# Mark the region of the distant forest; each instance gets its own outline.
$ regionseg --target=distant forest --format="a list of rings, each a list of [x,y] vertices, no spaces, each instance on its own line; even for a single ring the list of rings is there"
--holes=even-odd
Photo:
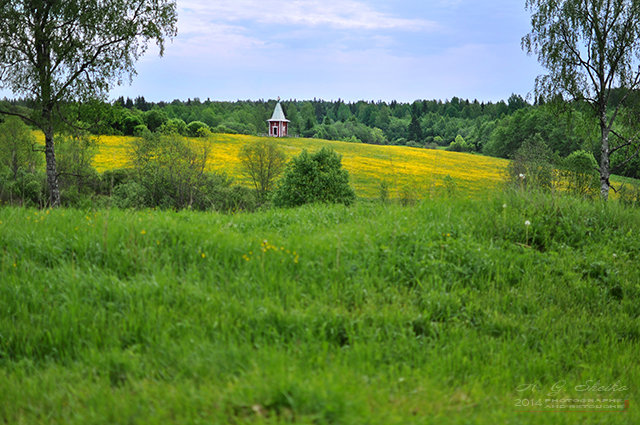
[[[548,102],[538,98],[532,105],[519,95],[513,94],[505,101],[483,103],[454,97],[449,100],[419,100],[412,103],[363,101],[354,102],[314,100],[301,101],[293,100],[281,101],[286,117],[291,121],[289,134],[295,136],[373,144],[400,145],[422,148],[444,148],[455,151],[474,152],[511,159],[525,142],[533,140],[544,145],[554,157],[561,159],[578,150],[590,151],[598,161],[598,127],[586,105]],[[96,134],[127,135],[141,135],[147,132],[175,132],[187,136],[205,135],[209,132],[259,135],[267,133],[267,121],[272,114],[277,101],[271,100],[224,102],[198,99],[176,100],[169,102],[147,102],[143,96],[133,99],[121,97],[112,103],[91,102],[64,106],[75,113],[77,126],[86,128]],[[615,174],[639,178],[640,161],[636,159],[619,166]],[[22,100],[4,100],[15,105],[29,107],[30,102]],[[628,119],[628,126],[636,126],[635,119]],[[637,98],[627,101],[637,103]]]

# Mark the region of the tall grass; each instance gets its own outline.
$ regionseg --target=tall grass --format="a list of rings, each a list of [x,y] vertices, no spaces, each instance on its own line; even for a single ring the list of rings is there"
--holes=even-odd
[[[233,216],[188,212],[101,210],[97,211],[0,209],[0,423],[21,424],[169,424],[254,423],[491,424],[627,424],[640,422],[637,406],[640,350],[640,239],[640,214],[615,203],[602,204],[535,194],[503,194],[486,200],[432,199],[406,209],[392,204],[359,203],[352,207],[317,205]],[[516,404],[518,399],[543,398],[557,382],[566,382],[562,397],[622,398],[631,402],[626,412],[531,413]],[[629,387],[624,391],[576,392],[574,387],[592,380]],[[522,384],[536,384],[538,393],[516,391]]]

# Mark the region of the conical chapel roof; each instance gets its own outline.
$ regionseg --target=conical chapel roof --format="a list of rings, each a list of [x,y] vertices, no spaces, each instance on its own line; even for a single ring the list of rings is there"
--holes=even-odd
[[[280,101],[279,100],[274,110],[272,118],[267,121],[280,121],[289,122],[291,121],[287,120],[283,111]]]

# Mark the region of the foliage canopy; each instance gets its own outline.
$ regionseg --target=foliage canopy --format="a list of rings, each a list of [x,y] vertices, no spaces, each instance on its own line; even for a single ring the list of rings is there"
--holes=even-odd
[[[323,148],[319,151],[311,155],[305,150],[298,156],[293,158],[286,171],[282,184],[278,189],[275,195],[274,202],[277,206],[293,207],[315,202],[351,204],[355,199],[355,194],[349,183],[349,173],[341,167],[341,156],[331,149]]]

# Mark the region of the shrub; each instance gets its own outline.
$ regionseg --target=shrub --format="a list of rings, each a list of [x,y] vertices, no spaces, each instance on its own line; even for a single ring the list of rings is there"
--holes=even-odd
[[[131,169],[121,168],[122,169],[105,170],[100,176],[100,186],[99,184],[98,194],[105,195],[112,195],[116,187],[122,184],[135,181],[135,170]]]
[[[42,163],[42,154],[35,149],[35,139],[29,128],[18,118],[14,117],[7,117],[5,121],[0,124],[0,166],[6,166],[11,172],[14,179],[17,178],[17,174],[20,169],[31,172],[36,170]]]
[[[87,135],[77,135],[75,136],[65,136],[56,138],[56,158],[62,201],[67,205],[77,205],[81,197],[94,193],[100,188],[100,178],[92,164],[93,158],[97,152],[97,143]]]
[[[266,200],[266,196],[270,191],[276,178],[283,172],[286,165],[286,157],[284,151],[277,145],[273,142],[268,142],[263,140],[255,143],[245,144],[241,149],[239,156],[240,162],[242,166],[242,172],[252,180],[260,201]]]
[[[154,109],[147,111],[144,115],[144,122],[150,131],[154,132],[161,128],[169,119],[167,115],[163,110],[159,109]]]
[[[139,115],[135,115],[128,113],[127,114],[122,121],[122,130],[125,135],[135,135],[135,130],[140,126],[145,126],[143,119]]]
[[[219,125],[215,127],[212,130],[213,133],[226,134],[238,134],[238,132],[224,125]]]
[[[447,151],[462,152],[472,152],[474,149],[473,145],[472,145],[465,141],[463,137],[461,135],[457,135],[454,141],[447,147]]]
[[[147,192],[143,186],[136,182],[132,181],[126,183],[120,184],[114,188],[112,196],[113,205],[119,208],[143,208],[149,205],[147,198]]]
[[[516,152],[512,161],[507,168],[508,177],[507,182],[521,188],[547,190],[551,189],[553,185],[554,169],[552,162],[552,153],[539,134],[538,133],[526,140]]]
[[[193,203],[199,187],[202,183],[208,152],[206,145],[199,146],[195,143],[189,141],[178,135],[160,135],[154,134],[141,139],[135,143],[131,156],[131,160],[136,171],[136,180],[145,190],[146,207],[183,208],[189,206]]]
[[[200,130],[205,129],[209,129],[208,125],[200,121],[191,121],[187,126],[187,134],[191,137],[198,137],[202,136]]]
[[[29,171],[21,168],[14,174],[9,167],[4,166],[0,166],[0,202],[6,202],[10,204],[20,204],[24,206],[42,207],[46,204],[47,196],[46,174],[41,170]]]
[[[160,128],[160,132],[166,135],[176,135],[187,136],[187,125],[184,120],[177,118],[173,118],[175,119],[170,119],[164,124]]]
[[[146,125],[142,124],[135,126],[132,133],[134,137],[145,137],[149,135],[150,135],[151,131],[148,129]]]
[[[623,204],[634,207],[640,204],[640,186],[636,183],[630,184],[625,182],[618,191],[620,200]]]
[[[35,145],[35,139],[29,128],[19,119],[15,117],[7,117],[5,121],[0,124],[0,202],[16,203],[28,206],[43,206],[46,192],[45,176],[41,169],[43,157]]]
[[[583,196],[591,196],[597,194],[599,189],[599,176],[597,164],[593,154],[583,150],[579,150],[574,152],[562,161],[561,165],[562,167],[561,174],[567,185],[567,190],[574,195]]]
[[[205,172],[205,167],[208,155],[207,143],[186,139],[178,135],[165,135],[153,134],[137,141],[131,154],[131,160],[134,165],[134,170],[117,170],[103,175],[102,184],[103,190],[112,188],[113,199],[115,206],[123,208],[150,208],[155,207],[177,209],[188,208],[199,210],[216,210],[226,212],[255,209],[255,198],[249,189],[233,186],[233,181],[225,175]]]
[[[334,150],[323,148],[315,154],[310,154],[305,150],[291,161],[285,173],[282,184],[275,193],[274,202],[276,206],[292,207],[314,202],[335,203],[342,203],[349,206],[355,199],[355,194],[349,183],[349,176],[347,171],[342,169],[341,158]]]

